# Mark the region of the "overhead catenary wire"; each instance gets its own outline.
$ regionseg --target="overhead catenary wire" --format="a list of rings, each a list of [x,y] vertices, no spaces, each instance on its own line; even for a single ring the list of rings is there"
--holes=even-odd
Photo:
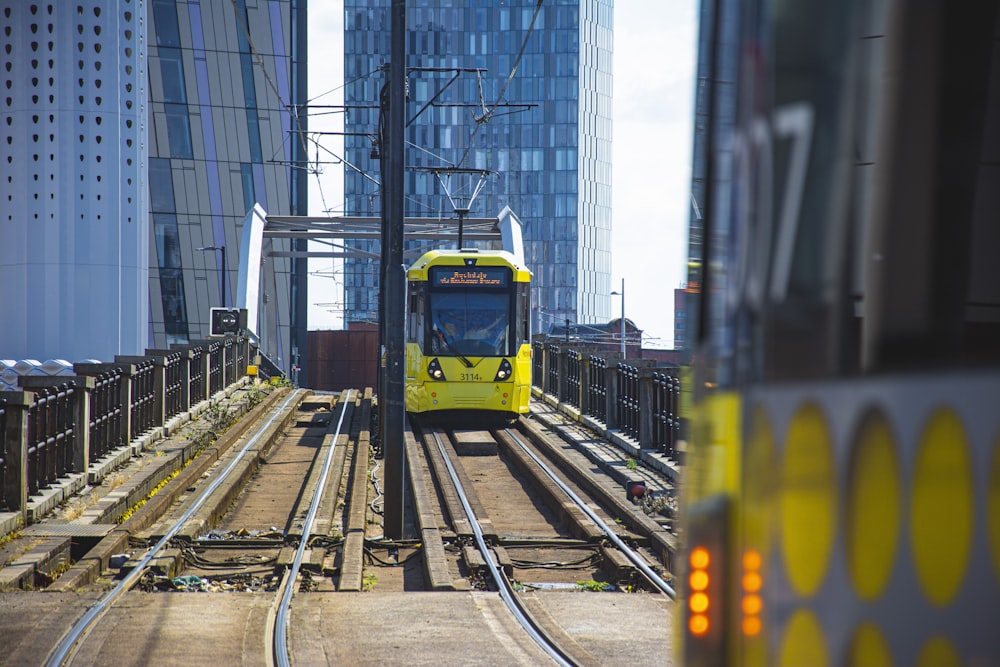
[[[503,102],[507,91],[518,69],[529,40],[533,33],[535,24],[543,4],[543,0],[537,0],[529,26],[514,62],[501,90],[492,106],[488,109],[484,109],[484,114],[475,119],[476,122],[462,157],[456,163],[459,167],[463,164],[473,145],[473,141],[481,126],[491,119],[496,108]],[[482,90],[480,86],[480,92],[482,100]]]
[[[248,18],[241,13],[237,0],[230,0],[238,23],[246,39],[250,54],[261,72],[265,82],[280,105],[290,110],[292,121],[306,155],[310,144],[316,147],[316,167],[308,160],[306,165],[291,165],[295,168],[305,168],[315,175],[323,210],[330,210],[319,176],[323,172],[319,167],[319,151],[325,150],[336,158],[336,163],[342,163],[349,169],[353,170],[378,187],[380,181],[364,170],[324,147],[303,128],[300,105],[294,105],[285,99],[268,71],[263,57],[255,45],[248,23]],[[513,64],[494,103],[487,105],[483,89],[481,68],[475,68],[480,99],[477,104],[481,111],[480,115],[475,117],[475,124],[464,152],[458,162],[450,162],[441,156],[433,156],[452,166],[461,166],[467,158],[479,128],[493,118],[504,101],[508,90],[517,72],[543,5],[543,0],[537,0],[528,28]],[[384,71],[385,67],[378,67],[311,98],[304,106],[308,109],[310,103],[354,83]],[[421,149],[411,142],[407,142],[411,146]]]

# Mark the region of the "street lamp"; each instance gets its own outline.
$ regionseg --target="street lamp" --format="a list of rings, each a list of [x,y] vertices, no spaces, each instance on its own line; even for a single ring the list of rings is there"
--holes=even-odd
[[[224,245],[218,246],[208,246],[195,248],[198,251],[220,251],[221,257],[221,304],[223,308],[227,307],[226,279],[227,267],[226,254]]]
[[[621,356],[624,361],[627,357],[625,338],[626,331],[625,324],[625,303],[624,296],[625,298],[624,278],[622,278],[622,283],[621,292],[616,291],[612,291],[611,295],[621,295]]]

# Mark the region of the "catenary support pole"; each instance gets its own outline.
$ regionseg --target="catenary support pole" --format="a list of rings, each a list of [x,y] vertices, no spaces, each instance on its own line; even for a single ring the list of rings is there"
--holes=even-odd
[[[388,132],[388,166],[383,184],[383,199],[387,236],[382,240],[388,247],[384,270],[385,282],[383,286],[384,302],[385,378],[383,383],[385,408],[382,436],[385,470],[384,536],[391,539],[403,539],[405,486],[404,397],[404,320],[405,274],[403,262],[405,86],[405,66],[406,0],[393,0],[391,7],[391,25]]]

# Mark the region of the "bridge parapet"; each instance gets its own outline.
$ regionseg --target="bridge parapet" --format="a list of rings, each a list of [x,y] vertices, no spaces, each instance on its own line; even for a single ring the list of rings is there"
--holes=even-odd
[[[607,347],[584,344],[538,335],[533,338],[533,390],[538,397],[578,420],[590,419],[609,432],[614,432],[633,444],[637,451],[655,452],[676,461],[681,457],[677,447],[680,435],[679,398],[681,389],[678,368],[656,366],[656,361],[641,359],[622,360],[619,354],[609,352]]]
[[[224,339],[198,342],[165,350],[146,350],[146,355],[116,356],[113,362],[79,362],[70,366],[75,375],[23,375],[16,378],[20,390],[0,392],[0,513],[2,527],[31,522],[86,485],[100,482],[106,473],[207,406],[215,394],[244,383],[249,359],[257,351],[246,336],[229,336]],[[204,381],[212,375],[215,385]]]

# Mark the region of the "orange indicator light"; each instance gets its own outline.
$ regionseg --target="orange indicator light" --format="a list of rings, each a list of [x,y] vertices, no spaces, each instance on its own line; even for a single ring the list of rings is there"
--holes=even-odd
[[[689,585],[692,591],[703,591],[708,588],[709,580],[709,575],[703,570],[696,570],[689,575]]]
[[[709,606],[709,599],[708,595],[702,592],[692,594],[690,598],[689,603],[689,608],[696,614],[702,614],[708,610]]]
[[[689,560],[692,567],[696,569],[702,569],[707,568],[710,562],[709,552],[704,548],[700,548],[693,549],[690,555]]]
[[[751,637],[757,636],[761,632],[762,622],[760,616],[763,610],[763,600],[760,594],[763,586],[763,580],[759,571],[762,565],[762,558],[759,552],[751,549],[743,554],[742,562],[744,571],[741,582],[743,590],[741,605],[743,616],[741,627],[744,636]]]
[[[701,636],[707,633],[709,629],[709,621],[706,615],[698,614],[692,616],[689,621],[689,629],[694,636]]]

